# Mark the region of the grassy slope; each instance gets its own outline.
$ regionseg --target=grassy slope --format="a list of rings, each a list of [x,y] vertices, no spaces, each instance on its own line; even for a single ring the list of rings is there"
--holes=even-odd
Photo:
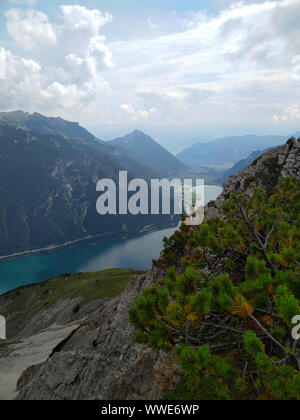
[[[59,300],[71,298],[81,297],[81,305],[93,300],[117,296],[122,292],[133,275],[138,275],[144,273],[141,271],[135,271],[131,269],[110,269],[92,273],[68,274],[47,281],[43,283],[33,285],[20,288],[5,295],[0,298],[0,313],[6,317],[10,313],[8,328],[11,332],[17,328],[31,316],[42,310],[47,309],[56,304]],[[9,304],[2,309],[1,306],[5,304],[9,299]]]

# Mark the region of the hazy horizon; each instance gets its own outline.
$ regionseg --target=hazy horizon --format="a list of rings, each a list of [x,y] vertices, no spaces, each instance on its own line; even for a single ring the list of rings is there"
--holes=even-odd
[[[82,127],[86,129],[98,139],[107,142],[123,137],[136,131],[140,131],[149,136],[163,147],[176,156],[179,153],[185,149],[190,147],[198,143],[207,143],[216,141],[224,138],[237,137],[258,136],[256,137],[275,136],[282,136],[288,138],[295,135],[299,136],[300,130],[297,130],[291,133],[255,133],[251,132],[247,133],[242,132],[233,134],[228,133],[228,135],[224,134],[219,137],[215,137],[191,135],[189,137],[189,133],[180,133],[180,130],[173,134],[169,132],[162,134],[162,130],[151,130],[151,128],[147,131],[137,127],[128,129],[130,131],[118,130],[113,130],[106,133],[102,132],[96,127],[89,127],[81,124]],[[8,111],[0,111],[1,112],[26,112],[20,109],[13,109]],[[52,115],[48,117],[59,118],[63,118],[59,115]],[[66,121],[80,123],[80,122],[73,119]],[[37,111],[33,111],[29,113],[32,114]],[[40,113],[46,117],[48,115]]]

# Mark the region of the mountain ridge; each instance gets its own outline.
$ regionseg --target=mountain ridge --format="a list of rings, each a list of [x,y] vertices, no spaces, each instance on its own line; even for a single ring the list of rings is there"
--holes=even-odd
[[[147,167],[153,170],[161,176],[170,176],[186,170],[188,168],[174,156],[149,136],[139,130],[134,130],[133,132],[123,137],[108,141],[108,144],[116,146],[126,154]]]
[[[8,124],[24,130],[32,131],[36,131],[42,134],[56,134],[67,138],[71,138],[81,143],[86,144],[89,142],[97,142],[103,144],[105,143],[103,141],[98,139],[84,128],[77,122],[72,122],[65,120],[60,117],[47,117],[37,112],[31,113],[18,110],[19,111],[5,112],[0,112],[0,120]]]
[[[256,135],[246,135],[244,136],[235,136],[220,138],[210,142],[204,143],[197,143],[177,154],[178,159],[182,160],[184,163],[192,165],[197,164],[199,165],[204,164],[211,166],[215,165],[216,166],[225,167],[229,165],[233,165],[240,160],[244,159],[256,150],[264,150],[271,147],[275,147],[279,146],[291,136],[275,135],[258,136]]]

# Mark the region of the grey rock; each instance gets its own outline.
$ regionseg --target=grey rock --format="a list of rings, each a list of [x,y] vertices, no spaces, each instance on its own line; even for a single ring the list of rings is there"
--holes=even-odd
[[[45,363],[27,369],[18,381],[19,394],[17,399],[33,400],[98,399],[129,399],[156,398],[160,396],[160,392],[155,383],[153,372],[154,366],[159,357],[159,352],[144,347],[133,342],[134,330],[128,319],[128,309],[143,289],[148,287],[165,274],[163,269],[153,267],[147,274],[139,277],[134,277],[120,297],[101,302],[88,318],[49,358]]]
[[[284,145],[273,149],[264,154],[242,171],[230,177],[227,184],[225,185],[222,193],[215,202],[209,203],[206,209],[206,217],[208,218],[221,216],[221,208],[223,204],[230,196],[232,192],[243,193],[250,198],[255,187],[260,186],[265,193],[277,184],[279,178],[283,178],[288,176],[292,176],[300,180],[300,139],[296,140],[292,138]]]

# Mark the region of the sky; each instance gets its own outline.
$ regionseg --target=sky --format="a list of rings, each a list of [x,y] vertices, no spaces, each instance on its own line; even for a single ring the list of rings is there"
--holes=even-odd
[[[219,0],[0,0],[0,110],[5,111],[20,109],[80,122],[100,138],[108,139],[123,135],[135,129],[144,130],[175,153],[193,143],[231,135],[250,134],[289,134],[300,129],[300,0],[241,1]]]

